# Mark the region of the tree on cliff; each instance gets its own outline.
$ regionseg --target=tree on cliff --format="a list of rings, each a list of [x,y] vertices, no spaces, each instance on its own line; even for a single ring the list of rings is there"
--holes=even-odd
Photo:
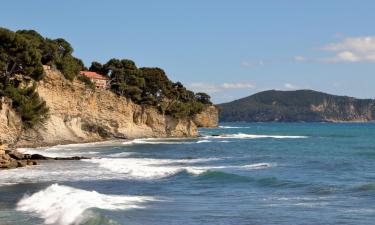
[[[0,28],[0,79],[5,86],[9,82],[10,78],[16,74],[20,74],[31,77],[36,80],[42,79],[43,73],[43,69],[41,61],[41,55],[37,49],[29,42],[22,36],[3,28]]]
[[[15,33],[23,37],[38,51],[41,56],[40,60],[43,65],[47,65],[54,66],[62,72],[67,79],[72,80],[75,78],[84,67],[82,60],[76,58],[72,55],[74,50],[73,49],[69,42],[64,39],[60,38],[53,40],[42,36],[37,32],[33,30],[20,30]]]
[[[129,98],[134,102],[142,105],[156,107],[161,113],[173,116],[177,118],[188,117],[193,115],[202,111],[205,106],[212,104],[208,95],[204,93],[200,93],[194,94],[194,92],[188,90],[179,82],[174,83],[169,79],[164,70],[156,67],[153,68],[147,67],[138,68],[134,62],[134,61],[127,59],[111,59],[103,65],[98,62],[92,62],[89,70],[95,72],[111,77],[111,90],[120,95]]]
[[[197,101],[202,103],[206,105],[212,105],[211,98],[208,94],[201,92],[195,94],[195,99],[196,97]]]
[[[24,87],[21,85],[24,81],[29,79],[40,80],[44,74],[41,60],[42,58],[41,52],[38,49],[36,44],[39,38],[35,33],[30,33],[28,38],[24,36],[6,29],[0,28],[0,97],[4,96],[8,97],[12,100],[14,108],[21,118],[25,128],[31,127],[43,121],[47,117],[48,109],[45,102],[40,98],[35,90],[35,84],[31,87]],[[32,35],[33,41],[29,40]]]

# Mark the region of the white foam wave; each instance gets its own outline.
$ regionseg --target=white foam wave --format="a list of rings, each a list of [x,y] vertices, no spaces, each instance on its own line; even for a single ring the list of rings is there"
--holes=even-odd
[[[77,224],[84,219],[83,214],[84,211],[91,208],[98,208],[108,210],[123,210],[135,208],[141,208],[143,203],[150,201],[157,200],[151,197],[140,196],[110,195],[106,195],[93,191],[88,191],[61,185],[54,184],[30,196],[25,195],[17,204],[17,210],[34,213],[39,217],[43,219],[46,224],[55,224],[64,225]]]
[[[129,141],[124,142],[121,144],[125,145],[129,145],[144,144],[175,144],[173,145],[180,144],[194,144],[195,142],[191,141],[194,139],[190,139],[184,138],[186,139],[176,138],[144,138],[142,139],[136,139]]]
[[[265,138],[284,139],[294,139],[307,138],[307,136],[295,136],[277,135],[267,135],[253,134],[249,134],[240,133],[236,134],[224,134],[216,136],[206,136],[201,138],[208,139],[252,139]]]
[[[246,126],[248,127],[243,127],[229,126],[219,126],[219,128],[226,129],[245,129],[252,128],[250,127]]]
[[[246,170],[261,169],[268,168],[274,166],[274,164],[268,163],[258,163],[256,164],[232,166],[233,165],[215,166],[196,166],[191,164],[198,163],[216,160],[220,160],[220,158],[196,159],[180,159],[176,160],[170,159],[161,159],[139,158],[102,158],[100,159],[89,159],[84,161],[91,162],[97,164],[101,167],[116,173],[124,174],[128,177],[136,179],[158,179],[174,175],[180,172],[185,171],[189,173],[194,175],[198,175],[210,170]]]
[[[134,152],[119,152],[121,153],[116,153],[108,155],[111,157],[116,157],[120,158],[123,157],[128,157],[138,153]]]
[[[213,141],[205,140],[200,140],[195,143],[209,143]]]

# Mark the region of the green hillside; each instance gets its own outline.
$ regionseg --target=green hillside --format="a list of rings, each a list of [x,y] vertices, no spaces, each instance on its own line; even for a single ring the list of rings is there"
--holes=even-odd
[[[374,107],[374,100],[370,99],[360,99],[344,96],[337,96],[311,90],[283,91],[272,90],[262,92],[237,100],[219,105],[221,109],[220,118],[220,122],[271,122],[275,121],[284,122],[297,122],[348,121],[369,121],[373,120],[375,114]]]

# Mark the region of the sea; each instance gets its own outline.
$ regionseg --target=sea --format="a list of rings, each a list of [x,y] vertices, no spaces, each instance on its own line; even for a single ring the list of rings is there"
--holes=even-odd
[[[42,224],[73,225],[129,224],[134,225],[197,225],[203,224],[226,225],[251,225],[340,224],[375,225],[375,123],[222,123],[219,128],[207,129],[200,129],[200,137],[183,139],[150,139],[118,140],[98,143],[78,144],[19,150],[26,153],[37,153],[52,157],[84,156],[90,159],[75,161],[46,161],[37,166],[0,171],[0,225],[38,225]]]

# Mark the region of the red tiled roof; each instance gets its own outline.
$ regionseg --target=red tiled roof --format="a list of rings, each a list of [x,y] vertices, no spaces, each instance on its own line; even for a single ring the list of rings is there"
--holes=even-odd
[[[95,72],[89,71],[80,71],[80,74],[85,76],[91,78],[99,80],[110,80],[110,78],[106,76],[99,74]]]

